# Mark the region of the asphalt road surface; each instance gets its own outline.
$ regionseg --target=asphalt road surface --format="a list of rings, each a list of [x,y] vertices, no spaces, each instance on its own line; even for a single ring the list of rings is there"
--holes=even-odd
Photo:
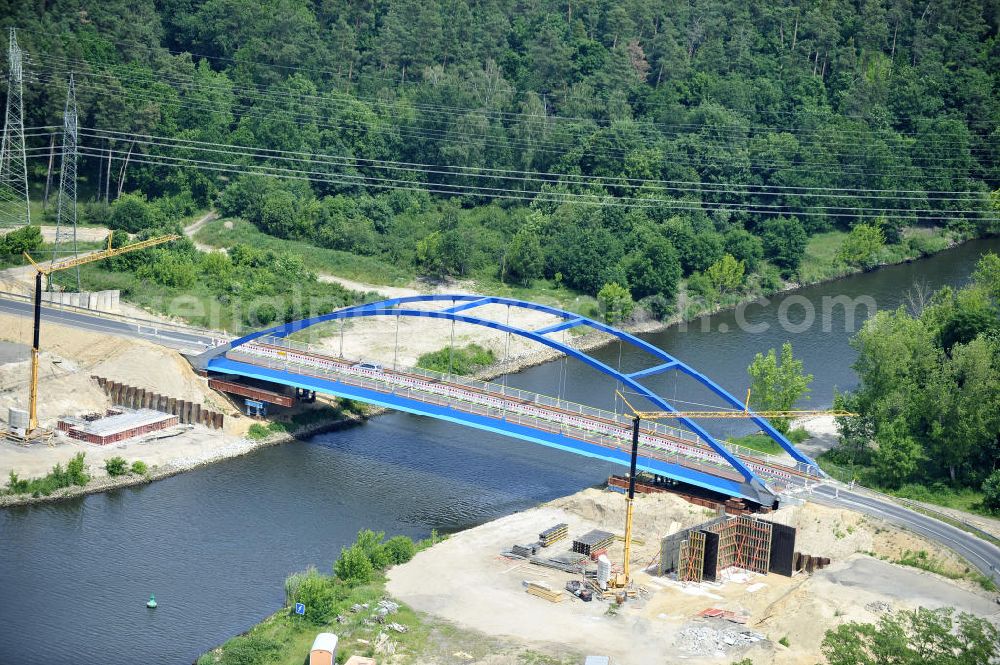
[[[179,326],[159,324],[155,322],[123,317],[108,317],[92,314],[83,309],[47,307],[43,305],[42,310],[43,329],[46,322],[57,323],[78,328],[133,338],[143,339],[184,352],[201,351],[214,345],[215,341],[211,335],[200,331],[185,331]],[[5,296],[0,296],[0,313],[6,313],[29,317],[33,317],[33,307],[30,302]]]
[[[975,535],[937,519],[909,509],[889,500],[841,488],[834,485],[819,485],[813,489],[811,498],[820,502],[861,512],[905,528],[952,549],[1000,586],[1000,548]]]

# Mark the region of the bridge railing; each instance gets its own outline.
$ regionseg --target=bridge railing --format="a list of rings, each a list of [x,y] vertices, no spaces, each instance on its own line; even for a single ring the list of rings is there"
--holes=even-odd
[[[624,414],[509,386],[504,383],[485,381],[465,376],[445,373],[413,366],[397,365],[393,370],[423,377],[431,380],[462,385],[472,389],[493,393],[547,407],[613,422],[622,427],[630,430],[633,421]],[[738,457],[758,460],[767,465],[795,465],[789,456],[766,453],[723,440],[721,444]],[[697,434],[685,429],[653,421],[646,421],[642,428],[657,435],[683,440],[697,446],[707,447]],[[326,356],[329,351],[309,344],[288,339],[268,336],[257,341],[274,346],[283,347],[311,355]],[[337,358],[346,363],[353,362],[346,359]]]
[[[575,439],[627,451],[630,446],[631,420],[608,411],[498,384],[479,381],[465,377],[456,377],[418,368],[412,374],[424,379],[422,387],[411,388],[405,384],[410,374],[390,373],[357,367],[352,362],[318,353],[312,346],[280,338],[265,338],[256,343],[230,351],[229,355],[235,359],[244,356],[249,362],[287,371],[302,367],[314,375],[333,376],[339,381],[401,396],[413,397],[423,402],[456,408],[456,403],[464,411],[495,417],[536,428],[568,435]],[[644,429],[640,441],[645,451],[653,451],[655,457],[678,463],[684,458],[683,466],[709,468],[715,473],[730,468],[722,458],[706,446],[697,446],[698,437],[689,432],[665,426]],[[432,389],[435,384],[443,387],[459,385],[467,388],[466,394],[448,392],[442,395]],[[679,440],[690,442],[685,444],[672,443],[670,439],[658,439],[654,430]],[[507,404],[502,407],[481,404],[484,399]],[[483,395],[479,401],[467,397],[477,394]],[[596,416],[606,423],[591,420],[586,416]],[[686,432],[689,436],[683,438],[677,434]],[[757,469],[767,472],[771,469]]]
[[[421,376],[431,380],[461,385],[477,390],[500,394],[504,396],[586,416],[612,421],[625,428],[631,428],[631,419],[619,413],[531,391],[524,390],[504,384],[480,380],[465,376],[445,373],[417,367],[396,365],[394,371]],[[651,430],[657,433],[688,441],[696,445],[701,443],[700,437],[692,431],[655,422],[645,422],[645,429]],[[256,341],[263,343],[296,350],[311,355],[328,355],[328,350],[285,338],[265,337]],[[350,363],[347,359],[337,359]]]

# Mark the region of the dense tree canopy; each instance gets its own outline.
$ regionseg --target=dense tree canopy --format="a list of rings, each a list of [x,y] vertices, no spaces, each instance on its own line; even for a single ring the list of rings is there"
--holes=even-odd
[[[68,72],[75,72],[81,124],[81,192],[99,199],[99,192],[142,192],[157,209],[124,198],[109,218],[116,229],[143,230],[214,204],[225,214],[243,217],[269,234],[412,266],[434,275],[490,274],[525,284],[543,275],[591,295],[615,281],[637,299],[674,295],[680,278],[742,263],[748,277],[767,262],[794,278],[810,234],[861,226],[843,260],[867,267],[873,260],[877,218],[886,243],[899,242],[902,225],[946,226],[966,236],[997,230],[988,199],[1000,182],[998,5],[982,0],[930,4],[908,0],[805,2],[794,0],[577,1],[451,0],[356,2],[345,0],[109,0],[100,3],[0,1],[0,9],[28,54],[27,125],[59,124]],[[957,340],[969,324],[956,321]]]

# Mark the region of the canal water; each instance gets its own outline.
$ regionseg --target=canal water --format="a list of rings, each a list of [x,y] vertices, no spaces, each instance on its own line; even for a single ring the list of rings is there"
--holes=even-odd
[[[150,484],[53,504],[0,511],[0,665],[64,662],[127,664],[142,662],[190,664],[200,653],[244,630],[282,605],[284,576],[312,564],[325,571],[361,527],[418,537],[465,528],[601,482],[614,468],[602,462],[426,418],[391,413],[356,428],[268,449]],[[1000,238],[968,244],[932,258],[776,296],[737,315],[731,312],[646,337],[738,394],[745,388],[745,370],[755,352],[790,341],[814,377],[812,405],[829,405],[834,388],[850,388],[856,380],[850,369],[853,356],[840,307],[825,330],[822,319],[823,299],[840,296],[873,298],[880,310],[908,303],[906,292],[964,283],[983,251],[1000,252]],[[613,406],[613,386],[577,363],[554,362],[509,378],[510,384],[599,405]],[[648,382],[667,396],[694,402],[701,400],[692,386],[663,377]],[[597,352],[606,363],[635,370],[649,363],[612,345]],[[160,607],[147,611],[144,602],[155,592]],[[817,321],[805,327],[810,302]],[[859,306],[857,328],[867,309]]]

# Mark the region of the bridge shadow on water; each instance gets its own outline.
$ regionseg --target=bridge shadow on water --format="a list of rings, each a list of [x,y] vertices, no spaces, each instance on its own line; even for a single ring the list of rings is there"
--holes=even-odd
[[[345,437],[338,433],[320,435],[311,440],[312,445],[336,451],[345,457],[354,475],[383,492],[404,502],[397,517],[414,525],[437,521],[444,531],[460,530],[484,521],[599,484],[618,467],[610,463],[426,417],[392,412],[364,424],[365,436]]]

